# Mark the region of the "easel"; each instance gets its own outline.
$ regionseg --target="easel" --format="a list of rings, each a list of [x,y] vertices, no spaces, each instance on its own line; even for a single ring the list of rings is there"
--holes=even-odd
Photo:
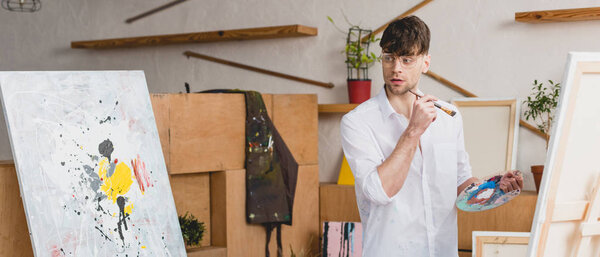
[[[589,201],[589,206],[585,212],[585,216],[580,226],[580,233],[577,237],[575,252],[575,257],[583,256],[581,249],[585,248],[589,245],[592,236],[596,236],[600,235],[600,223],[598,220],[598,211],[600,211],[600,176],[596,183]]]
[[[600,176],[599,176],[588,201],[580,201],[557,203],[552,211],[551,220],[547,224],[561,222],[581,222],[575,243],[575,257],[586,256],[582,252],[590,243],[593,236],[600,236],[600,223],[598,215],[600,208]],[[545,241],[540,244],[545,246]]]

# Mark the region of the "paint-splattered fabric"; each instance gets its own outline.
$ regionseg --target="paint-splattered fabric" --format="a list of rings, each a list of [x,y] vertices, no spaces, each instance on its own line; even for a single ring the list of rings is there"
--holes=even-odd
[[[244,93],[246,103],[246,159],[245,163],[246,173],[246,219],[248,223],[257,224],[264,224],[267,229],[267,245],[273,228],[277,228],[278,256],[282,255],[281,238],[281,224],[292,225],[292,218],[294,197],[297,179],[298,165],[290,151],[270,119],[260,93],[255,91],[227,90],[209,90],[202,93]],[[268,247],[266,247],[267,256],[269,256]]]

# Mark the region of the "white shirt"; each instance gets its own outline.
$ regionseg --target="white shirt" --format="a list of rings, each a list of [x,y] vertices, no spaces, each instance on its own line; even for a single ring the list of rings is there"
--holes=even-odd
[[[341,122],[341,133],[343,150],[355,178],[355,191],[363,229],[363,256],[368,257],[393,256],[457,256],[457,217],[455,205],[457,194],[457,187],[471,177],[471,168],[465,148],[461,115],[455,107],[439,100],[438,103],[457,111],[456,115],[452,117],[438,109],[437,117],[420,138],[421,151],[417,148],[406,179],[400,191],[390,198],[383,189],[377,168],[392,152],[408,124],[406,117],[395,112],[388,100],[383,88],[378,95],[363,103],[344,116]]]

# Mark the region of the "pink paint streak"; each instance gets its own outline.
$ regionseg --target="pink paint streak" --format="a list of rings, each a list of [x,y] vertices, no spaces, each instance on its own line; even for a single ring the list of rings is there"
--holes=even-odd
[[[142,193],[144,193],[146,188],[148,187],[152,187],[153,185],[150,178],[148,173],[144,162],[140,160],[140,156],[138,155],[136,159],[132,160],[131,162],[137,182]]]

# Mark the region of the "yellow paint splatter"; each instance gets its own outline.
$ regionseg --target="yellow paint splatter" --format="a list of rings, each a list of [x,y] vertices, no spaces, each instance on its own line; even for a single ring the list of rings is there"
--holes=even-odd
[[[99,170],[98,174],[101,179],[104,183],[101,185],[101,189],[107,196],[110,199],[115,203],[118,196],[126,194],[129,190],[133,182],[131,169],[124,163],[120,162],[116,165],[114,173],[109,177],[107,177],[107,172],[110,165],[107,158],[103,158],[99,164]]]
[[[145,246],[141,246],[142,249],[145,249],[147,247]]]
[[[124,212],[126,214],[131,214],[131,213],[133,209],[133,203],[130,204],[126,206],[125,205]]]

